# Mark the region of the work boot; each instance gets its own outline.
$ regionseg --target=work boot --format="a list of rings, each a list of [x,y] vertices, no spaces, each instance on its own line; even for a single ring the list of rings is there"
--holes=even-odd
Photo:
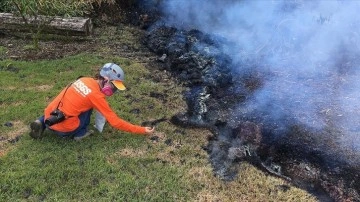
[[[76,141],[79,141],[88,136],[89,136],[95,132],[92,130],[87,131],[83,136],[74,137],[75,142]]]
[[[38,120],[35,121],[30,124],[30,130],[31,128],[30,134],[29,134],[32,138],[37,139],[41,138],[42,135],[44,130],[40,121]]]

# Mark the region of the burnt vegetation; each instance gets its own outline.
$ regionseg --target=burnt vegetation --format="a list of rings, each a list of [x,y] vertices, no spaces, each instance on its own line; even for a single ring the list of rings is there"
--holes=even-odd
[[[146,45],[161,58],[159,62],[162,69],[172,72],[175,78],[190,88],[185,94],[188,107],[186,112],[173,116],[171,122],[186,127],[202,127],[207,128],[213,132],[213,136],[209,138],[209,143],[206,149],[209,154],[215,174],[225,180],[231,180],[235,178],[240,164],[245,161],[250,162],[266,172],[292,182],[296,186],[303,188],[314,194],[322,201],[360,201],[359,190],[359,154],[354,150],[342,148],[335,140],[342,135],[337,129],[329,126],[322,130],[314,129],[300,123],[292,117],[283,117],[276,120],[269,121],[267,112],[257,110],[247,113],[246,108],[241,107],[248,99],[252,99],[252,94],[262,87],[262,83],[266,80],[269,75],[258,72],[255,67],[247,68],[251,71],[240,73],[232,72],[233,64],[229,56],[223,53],[220,44],[227,43],[225,39],[208,35],[197,30],[180,30],[162,25],[149,28],[145,41]]]

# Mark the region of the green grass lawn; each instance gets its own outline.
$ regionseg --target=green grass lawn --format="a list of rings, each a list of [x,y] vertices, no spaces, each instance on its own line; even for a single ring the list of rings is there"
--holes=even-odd
[[[173,83],[154,82],[150,79],[148,70],[141,64],[122,58],[82,54],[57,60],[27,61],[0,60],[0,121],[1,125],[0,138],[0,201],[164,201],[316,201],[311,195],[286,183],[280,179],[269,176],[244,163],[238,178],[232,182],[224,182],[213,175],[206,152],[201,148],[207,144],[207,137],[212,134],[207,130],[178,128],[169,122],[163,122],[158,125],[155,135],[158,139],[125,133],[114,129],[107,125],[102,133],[96,133],[80,142],[59,138],[47,130],[43,139],[33,140],[28,136],[29,124],[43,113],[45,106],[68,84],[80,76],[93,76],[104,63],[115,62],[121,65],[125,72],[125,83],[128,89],[109,98],[109,103],[119,116],[135,124],[164,117],[169,118],[178,112],[184,111],[185,105],[181,97],[182,88]],[[159,93],[165,95],[160,98],[150,96],[151,92]],[[284,191],[278,188],[283,185],[290,186],[290,190]],[[9,122],[13,126],[5,126]]]
[[[1,61],[1,78],[7,78],[1,80],[1,106],[0,118],[2,125],[1,136],[7,138],[16,135],[22,135],[20,141],[0,159],[0,200],[21,199],[28,198],[34,200],[46,198],[53,200],[87,200],[95,201],[100,198],[105,199],[123,201],[162,201],[171,200],[177,197],[186,198],[185,184],[181,179],[181,170],[175,167],[168,166],[153,155],[151,147],[152,143],[142,136],[133,135],[118,131],[107,126],[103,134],[98,133],[80,143],[65,139],[59,138],[50,132],[45,132],[45,138],[38,140],[31,139],[27,134],[15,134],[10,132],[19,125],[27,128],[29,123],[41,115],[45,106],[62,88],[79,76],[93,76],[107,61],[113,61],[123,66],[126,73],[126,84],[130,90],[126,92],[121,92],[108,99],[115,111],[123,118],[136,124],[163,116],[170,116],[168,110],[163,108],[157,100],[148,96],[150,92],[165,90],[155,83],[144,79],[147,72],[143,67],[121,58],[115,58],[101,59],[92,55],[79,55],[74,57],[53,61],[26,62],[8,61]],[[130,149],[142,152],[137,156],[122,156],[122,150]],[[131,113],[133,108],[139,109],[140,113]],[[13,123],[12,128],[3,125],[8,122]]]

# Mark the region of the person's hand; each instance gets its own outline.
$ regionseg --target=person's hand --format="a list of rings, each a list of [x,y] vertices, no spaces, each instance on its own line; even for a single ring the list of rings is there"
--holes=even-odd
[[[155,131],[155,127],[145,127],[145,133],[147,134],[151,134]]]

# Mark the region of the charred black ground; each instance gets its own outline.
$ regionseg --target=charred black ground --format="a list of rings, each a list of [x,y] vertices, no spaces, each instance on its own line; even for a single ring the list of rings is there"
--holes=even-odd
[[[239,171],[238,168],[241,162],[245,161],[250,162],[265,171],[290,181],[295,185],[314,193],[322,201],[360,201],[360,187],[358,182],[360,168],[359,163],[360,157],[355,151],[344,150],[335,140],[342,134],[334,128],[329,127],[324,130],[315,130],[301,124],[291,117],[285,117],[281,120],[271,122],[265,121],[268,114],[258,111],[247,113],[246,109],[238,108],[238,104],[250,99],[253,92],[260,87],[265,76],[255,70],[245,75],[237,74],[231,71],[232,67],[231,59],[220,51],[220,43],[227,43],[225,39],[217,38],[195,30],[186,31],[164,26],[158,26],[148,31],[145,41],[150,49],[159,55],[159,62],[163,64],[162,68],[172,72],[175,77],[191,89],[185,93],[188,110],[182,114],[175,115],[172,119],[173,123],[188,127],[205,127],[212,131],[214,136],[209,139],[209,144],[206,149],[208,153],[216,175],[225,180],[232,180]],[[206,44],[206,47],[199,47],[195,44]],[[287,123],[285,126],[279,123]]]

